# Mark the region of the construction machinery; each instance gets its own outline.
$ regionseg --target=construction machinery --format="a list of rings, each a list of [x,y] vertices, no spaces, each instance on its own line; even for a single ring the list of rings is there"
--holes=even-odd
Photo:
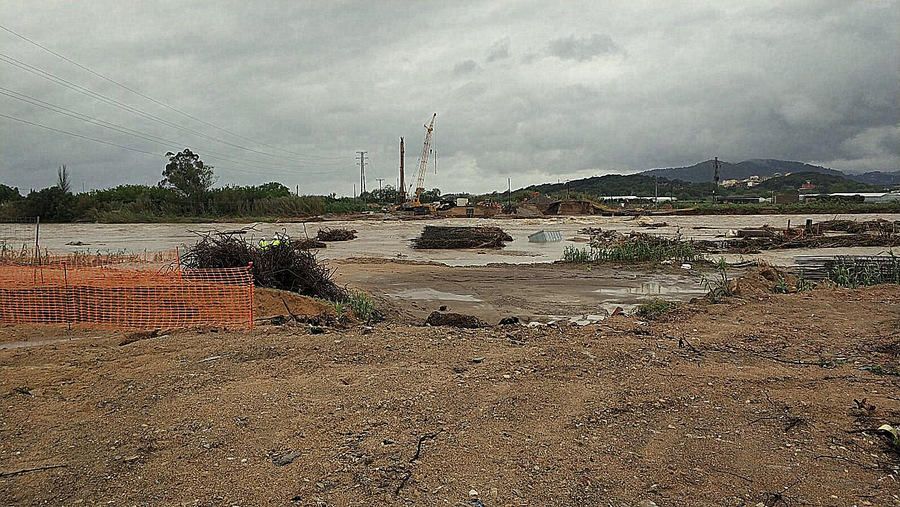
[[[422,204],[421,197],[425,190],[425,181],[427,170],[427,166],[431,150],[432,140],[436,113],[434,113],[429,123],[424,125],[425,131],[425,135],[422,153],[419,159],[418,171],[416,178],[416,186],[414,194],[410,198],[403,206],[403,208],[422,212],[426,206]]]

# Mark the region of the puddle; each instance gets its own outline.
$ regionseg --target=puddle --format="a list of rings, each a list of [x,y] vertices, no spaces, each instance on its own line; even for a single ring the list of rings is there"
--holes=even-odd
[[[471,302],[480,302],[483,301],[471,295],[466,295],[450,293],[427,288],[420,289],[410,289],[387,295],[399,298],[413,300],[433,300],[448,301]]]
[[[642,282],[639,286],[631,287],[610,287],[597,289],[592,292],[610,296],[620,297],[635,296],[649,296],[673,294],[686,295],[705,294],[706,292],[699,283],[694,286],[682,283],[678,284],[662,284],[658,282],[648,281],[650,282]]]
[[[29,341],[17,341],[0,343],[0,350],[5,350],[20,349],[55,344],[79,340],[80,338],[62,338],[60,339],[41,340]]]

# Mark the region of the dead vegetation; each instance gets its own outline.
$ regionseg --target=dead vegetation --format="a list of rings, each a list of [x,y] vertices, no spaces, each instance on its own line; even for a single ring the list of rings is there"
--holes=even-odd
[[[327,247],[326,243],[313,238],[303,238],[294,240],[294,244],[297,248],[305,250],[326,248]]]
[[[316,239],[322,242],[345,241],[356,239],[357,235],[357,231],[353,229],[337,228],[330,228],[326,227],[321,229],[317,232]]]
[[[460,249],[483,248],[503,248],[506,243],[514,239],[498,227],[472,227],[438,226],[426,225],[419,237],[413,240],[413,248],[422,249]]]
[[[807,248],[836,248],[881,246],[886,247],[900,246],[900,223],[880,219],[871,221],[833,220],[816,223],[806,226],[787,228],[762,227],[755,229],[738,230],[736,239],[716,240],[703,240],[694,242],[695,247],[704,252],[725,253],[757,253],[763,250]]]
[[[259,287],[265,287],[289,291],[333,301],[345,301],[348,296],[347,291],[335,284],[332,278],[332,271],[317,259],[313,253],[300,247],[286,235],[280,235],[273,241],[260,245],[253,244],[238,235],[229,233],[212,232],[202,235],[198,243],[188,249],[182,258],[182,265],[186,268],[213,268],[244,267],[251,264],[255,283]]]

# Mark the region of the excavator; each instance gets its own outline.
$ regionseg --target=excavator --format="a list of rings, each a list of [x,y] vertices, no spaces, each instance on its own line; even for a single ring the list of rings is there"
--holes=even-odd
[[[402,209],[412,210],[419,214],[433,213],[434,209],[433,205],[425,204],[421,203],[421,197],[425,190],[425,180],[428,161],[431,151],[432,140],[436,113],[434,113],[429,123],[424,125],[425,131],[425,135],[422,153],[419,159],[419,165],[416,180],[416,185],[415,192],[407,202],[402,205]]]

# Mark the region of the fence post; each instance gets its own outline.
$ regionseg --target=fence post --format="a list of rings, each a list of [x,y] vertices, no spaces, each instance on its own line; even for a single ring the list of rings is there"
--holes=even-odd
[[[62,265],[64,276],[65,309],[65,317],[67,324],[69,330],[71,330],[73,320],[72,316],[74,312],[72,306],[73,308],[72,299],[68,283],[68,276],[67,263],[62,261]]]
[[[36,221],[35,233],[34,242],[34,248],[35,262],[39,264],[40,262],[40,251],[39,242],[40,220],[40,216],[36,216]]]
[[[253,263],[252,261],[248,263],[248,274],[250,283],[249,284],[249,298],[250,302],[249,315],[249,330],[252,330],[254,326],[255,293],[255,283],[253,275]]]

